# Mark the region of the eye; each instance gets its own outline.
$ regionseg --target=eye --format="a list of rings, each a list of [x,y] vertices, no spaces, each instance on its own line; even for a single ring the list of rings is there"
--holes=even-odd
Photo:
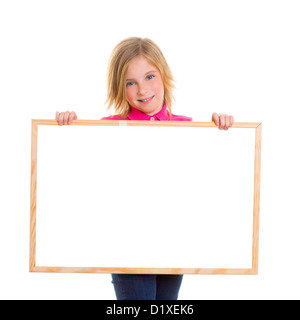
[[[126,87],[132,86],[134,83],[135,82],[128,82],[126,85]]]
[[[154,78],[154,75],[149,75],[149,77],[148,75],[146,79],[150,80]]]

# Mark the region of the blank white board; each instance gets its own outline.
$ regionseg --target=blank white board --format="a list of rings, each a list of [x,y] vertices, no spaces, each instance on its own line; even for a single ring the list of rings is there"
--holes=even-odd
[[[149,269],[170,268],[201,268],[252,269],[255,132],[254,128],[234,128],[224,131],[209,127],[108,126],[76,126],[38,125],[37,164],[36,241],[36,266],[107,268],[107,273],[123,268],[145,268]]]

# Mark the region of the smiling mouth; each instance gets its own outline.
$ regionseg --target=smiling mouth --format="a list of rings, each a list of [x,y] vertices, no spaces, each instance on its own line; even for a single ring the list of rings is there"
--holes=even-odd
[[[141,100],[138,100],[139,102],[146,103],[151,101],[154,97],[154,96]]]

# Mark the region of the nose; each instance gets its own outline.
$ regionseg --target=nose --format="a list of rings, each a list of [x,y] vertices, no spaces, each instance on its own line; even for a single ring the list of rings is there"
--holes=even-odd
[[[139,85],[138,90],[138,95],[142,97],[147,93],[147,89],[145,85]]]

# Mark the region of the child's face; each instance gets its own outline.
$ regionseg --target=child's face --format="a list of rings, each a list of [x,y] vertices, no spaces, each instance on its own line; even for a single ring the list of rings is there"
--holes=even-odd
[[[126,98],[130,105],[139,110],[149,115],[155,114],[161,110],[163,106],[164,102],[164,87],[162,79],[159,70],[148,61],[144,56],[140,55],[133,60],[130,64],[128,68],[127,72],[125,76],[126,82]]]

